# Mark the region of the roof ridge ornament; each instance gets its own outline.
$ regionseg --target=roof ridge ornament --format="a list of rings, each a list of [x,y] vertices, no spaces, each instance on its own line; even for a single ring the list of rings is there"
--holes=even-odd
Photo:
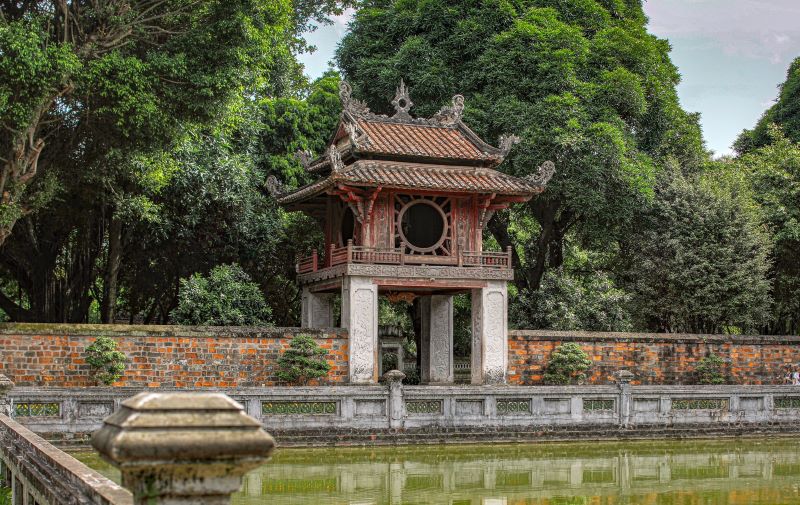
[[[555,166],[554,162],[547,160],[539,166],[536,173],[525,176],[524,179],[536,185],[543,187],[549,182],[555,173]]]
[[[285,185],[274,175],[270,175],[266,180],[265,185],[268,192],[273,198],[278,198],[283,195],[287,192]]]
[[[464,96],[460,94],[457,94],[452,97],[452,106],[444,106],[430,119],[444,126],[451,126],[461,121],[464,108]]]
[[[295,158],[299,160],[302,166],[306,169],[308,169],[310,165],[314,158],[313,153],[309,150],[305,150],[299,149],[294,154]]]
[[[499,137],[499,141],[500,157],[505,158],[510,152],[512,146],[519,143],[521,139],[517,135],[511,134],[512,135],[504,134]]]
[[[413,104],[410,97],[409,91],[402,78],[401,78],[399,86],[396,91],[396,94],[394,98],[391,102],[397,112],[392,117],[392,119],[405,119],[410,120],[412,118],[408,111]]]
[[[332,144],[329,148],[327,154],[331,169],[331,173],[340,173],[344,169],[344,165],[342,159],[341,154],[335,145]]]
[[[357,117],[362,117],[370,114],[370,111],[365,102],[352,98],[352,86],[347,81],[343,80],[339,84],[339,95],[343,110]]]
[[[370,143],[369,137],[365,131],[358,127],[357,123],[348,121],[344,121],[344,128],[348,135],[353,146],[357,149],[365,149],[369,147]]]

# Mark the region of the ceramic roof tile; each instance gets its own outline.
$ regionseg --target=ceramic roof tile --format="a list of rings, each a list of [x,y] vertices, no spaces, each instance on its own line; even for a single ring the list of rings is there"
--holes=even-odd
[[[433,158],[471,160],[479,160],[496,159],[497,155],[483,152],[457,128],[437,126],[379,121],[373,121],[358,119],[358,126],[367,136],[370,144],[363,150],[367,152],[394,155],[412,155]]]
[[[289,204],[315,196],[338,184],[351,184],[359,186],[380,187],[396,189],[415,189],[471,193],[495,193],[505,195],[531,196],[540,193],[544,188],[528,180],[514,177],[492,169],[461,166],[451,166],[372,160],[359,160],[344,169],[318,181],[279,198],[280,204]]]

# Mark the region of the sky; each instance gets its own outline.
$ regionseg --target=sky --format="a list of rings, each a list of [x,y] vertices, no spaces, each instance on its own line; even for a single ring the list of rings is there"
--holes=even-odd
[[[672,47],[671,58],[683,77],[678,89],[681,104],[687,111],[700,113],[704,136],[708,147],[718,155],[731,154],[731,145],[743,129],[752,128],[763,113],[774,101],[791,61],[800,55],[800,0],[646,0],[644,6],[650,21],[648,27],[650,32],[669,41]],[[337,44],[346,31],[353,12],[348,12],[335,18],[332,25],[322,27],[308,35],[309,42],[317,47],[317,51],[300,57],[306,68],[306,73],[313,78],[322,74],[328,67]]]

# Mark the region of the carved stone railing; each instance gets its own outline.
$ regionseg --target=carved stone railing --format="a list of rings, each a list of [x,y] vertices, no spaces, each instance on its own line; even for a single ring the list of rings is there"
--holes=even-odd
[[[283,437],[290,431],[310,430],[320,437],[336,440],[335,430],[369,433],[392,428],[437,430],[456,427],[475,430],[490,427],[506,429],[528,429],[532,426],[555,427],[605,426],[610,430],[634,426],[644,434],[650,427],[667,426],[688,430],[698,427],[744,425],[763,430],[777,424],[800,432],[800,389],[792,386],[681,386],[677,385],[637,386],[630,384],[631,378],[621,374],[616,385],[580,386],[417,386],[399,385],[391,390],[382,385],[368,386],[273,387],[228,389],[223,391],[244,406],[248,415]],[[140,390],[128,388],[99,388],[95,391],[84,389],[15,388],[12,394],[12,404],[56,403],[59,409],[58,416],[28,416],[15,419],[34,431],[53,438],[79,437],[100,427],[103,419],[95,413],[118,408],[122,400],[133,395]]]
[[[328,262],[322,262],[317,251],[313,250],[311,256],[298,259],[296,266],[297,273],[301,274],[315,272],[320,269],[350,263],[396,265],[417,264],[510,269],[512,265],[512,256],[510,248],[503,252],[479,251],[458,251],[448,256],[438,256],[414,254],[407,254],[405,245],[398,248],[377,248],[353,245],[350,240],[347,245],[340,247],[331,246],[327,253]]]
[[[92,441],[102,457],[120,469],[125,489],[44,440],[29,429],[42,426],[34,423],[27,427],[0,412],[0,487],[11,488],[11,503],[15,505],[67,505],[84,504],[107,505],[220,504],[229,503],[231,493],[238,490],[245,472],[265,462],[274,446],[274,441],[261,427],[260,422],[245,414],[241,406],[221,393],[156,393],[146,392],[120,402],[118,396],[111,404],[119,407],[114,414],[106,418],[100,430],[95,432]],[[25,400],[10,399],[11,412],[19,421],[47,420],[67,429],[63,396],[45,400],[23,393]],[[0,403],[4,406],[11,382],[0,374]],[[93,428],[100,427],[100,420],[95,420]]]

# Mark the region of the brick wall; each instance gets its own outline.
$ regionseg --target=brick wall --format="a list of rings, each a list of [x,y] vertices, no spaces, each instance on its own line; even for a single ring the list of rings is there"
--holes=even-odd
[[[93,385],[84,357],[85,348],[99,336],[111,337],[118,342],[118,349],[127,355],[129,360],[124,376],[114,385],[140,387],[244,387],[276,384],[276,360],[294,335],[304,333],[313,335],[321,346],[329,351],[327,358],[332,368],[322,384],[346,383],[348,374],[347,353],[347,334],[340,330],[321,331],[292,328],[253,328],[154,326],[26,324],[0,323],[0,372],[20,386],[44,385],[78,387]]]
[[[725,361],[724,372],[733,384],[781,384],[789,365],[800,365],[800,336],[748,336],[579,332],[517,330],[509,332],[509,382],[513,384],[533,385],[542,383],[544,368],[553,349],[564,342],[578,342],[593,362],[589,382],[593,384],[610,384],[612,374],[619,369],[628,369],[636,375],[635,384],[696,384],[693,373],[696,363],[712,351]]]

